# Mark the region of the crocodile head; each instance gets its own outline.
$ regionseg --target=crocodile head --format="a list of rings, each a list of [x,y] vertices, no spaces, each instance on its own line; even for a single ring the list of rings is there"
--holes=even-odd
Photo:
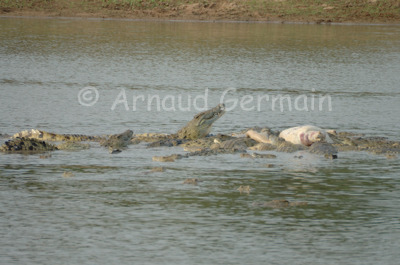
[[[225,112],[225,105],[221,103],[217,106],[213,108],[195,115],[193,119],[189,122],[183,128],[178,131],[178,138],[185,139],[196,139],[204,137],[209,133],[214,122],[220,118]]]

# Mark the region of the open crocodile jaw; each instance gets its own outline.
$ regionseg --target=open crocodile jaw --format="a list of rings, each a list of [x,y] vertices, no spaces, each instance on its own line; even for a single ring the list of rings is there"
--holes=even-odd
[[[213,123],[221,117],[225,112],[225,105],[221,103],[217,106],[209,110],[200,113],[194,116],[194,117],[191,121],[187,123],[185,127],[178,131],[178,137],[184,139],[196,139],[204,137],[210,132]]]
[[[225,105],[223,104],[219,104],[218,106],[214,107],[214,108],[198,114],[194,117],[194,120],[198,119],[199,125],[198,123],[199,126],[205,124],[210,127],[211,127],[213,123],[221,117],[225,112]]]

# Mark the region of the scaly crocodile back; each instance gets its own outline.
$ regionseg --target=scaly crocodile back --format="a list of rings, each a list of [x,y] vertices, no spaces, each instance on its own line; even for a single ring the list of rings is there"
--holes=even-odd
[[[75,134],[57,134],[35,129],[30,129],[32,130],[25,130],[20,132],[13,135],[13,138],[22,137],[33,139],[36,139],[44,141],[99,141],[104,138],[98,136],[94,136]]]

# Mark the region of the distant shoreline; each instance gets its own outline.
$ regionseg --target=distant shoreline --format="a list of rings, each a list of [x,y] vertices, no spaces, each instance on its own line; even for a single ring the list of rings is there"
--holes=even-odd
[[[305,22],[297,21],[253,21],[231,20],[208,20],[186,19],[177,19],[135,18],[102,17],[73,16],[70,17],[58,16],[30,15],[0,15],[0,19],[44,19],[77,20],[89,20],[98,21],[102,20],[117,21],[124,21],[147,22],[167,22],[186,23],[184,22],[193,23],[236,23],[259,24],[285,24],[300,25],[311,24],[332,25],[355,26],[400,26],[400,22],[384,23],[374,22],[313,22],[303,21]]]
[[[386,24],[400,25],[400,3],[396,0],[375,0],[353,1],[340,0],[323,4],[315,0],[304,0],[300,2],[292,0],[254,0],[250,1],[230,0],[194,0],[190,1],[176,0],[87,0],[80,1],[74,0],[69,1],[63,0],[24,0],[18,1],[0,0],[0,17],[37,17],[50,18],[123,19],[147,21],[193,21],[216,22],[244,22],[322,24]]]
[[[0,14],[0,19],[14,18],[29,19],[40,19],[81,20],[99,20],[122,21],[152,22],[176,22],[178,23],[183,22],[188,22],[192,23],[196,22],[203,23],[237,23],[260,24],[296,24],[300,25],[309,24],[322,24],[331,25],[368,26],[400,26],[400,22],[395,21],[391,22],[323,22],[301,21],[287,21],[271,20],[267,21],[257,20],[252,21],[246,20],[212,20],[184,19],[177,19],[155,18],[126,18],[112,17],[80,16],[46,16],[41,14],[39,15],[26,15],[22,14],[16,15],[8,15]]]

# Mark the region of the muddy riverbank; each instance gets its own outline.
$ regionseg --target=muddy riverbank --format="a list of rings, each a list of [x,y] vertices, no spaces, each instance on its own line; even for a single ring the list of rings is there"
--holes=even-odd
[[[159,20],[192,20],[215,21],[244,21],[326,23],[385,23],[396,24],[400,23],[400,3],[394,0],[380,1],[373,0],[357,1],[337,1],[326,3],[313,0],[298,1],[288,0],[269,0],[265,1],[259,0],[248,1],[230,0],[189,1],[171,0],[164,1],[144,0],[102,0],[68,1],[60,0],[56,1],[34,0],[12,1],[0,0],[0,16],[23,16],[46,17],[73,17],[96,18],[117,18]]]

